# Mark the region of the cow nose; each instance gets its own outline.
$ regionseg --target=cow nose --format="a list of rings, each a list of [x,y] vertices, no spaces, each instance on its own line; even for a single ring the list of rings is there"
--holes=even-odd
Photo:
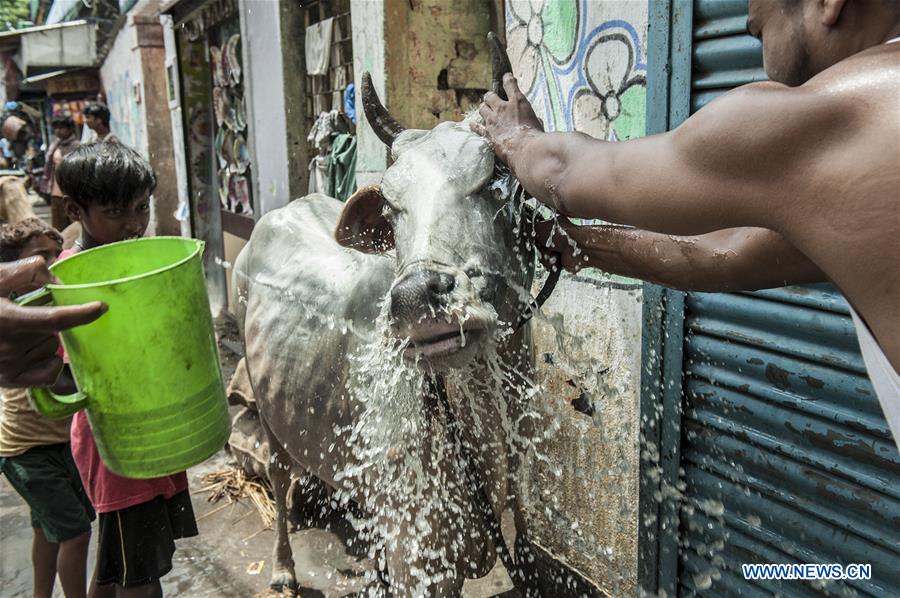
[[[429,271],[426,274],[426,279],[427,293],[429,297],[442,297],[447,295],[454,288],[455,282],[454,278],[447,274]]]
[[[439,309],[445,307],[448,302],[448,296],[455,286],[455,280],[453,276],[447,274],[429,270],[419,270],[410,273],[403,277],[393,288],[391,292],[391,312],[393,317],[398,319],[413,316],[420,313],[425,309],[432,308]]]

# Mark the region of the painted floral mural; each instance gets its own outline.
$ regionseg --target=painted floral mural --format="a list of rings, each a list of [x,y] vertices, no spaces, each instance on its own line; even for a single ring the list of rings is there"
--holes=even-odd
[[[522,67],[519,83],[526,95],[531,93],[540,74],[546,75],[551,67],[549,63],[564,64],[571,59],[575,46],[578,21],[578,7],[575,2],[564,1],[560,2],[533,0],[514,0],[509,3],[508,42],[508,51],[513,62]]]
[[[506,7],[507,49],[520,87],[549,131],[578,131],[609,142],[644,136],[646,120],[646,35],[648,3],[643,0],[508,0]],[[577,275],[582,278],[602,279],[620,287],[635,288],[640,285],[637,281],[587,268]],[[579,223],[588,224],[600,221],[575,219]]]
[[[509,0],[506,13],[508,50],[520,86],[549,130],[576,130],[607,140],[629,139],[643,135],[645,130],[646,72],[644,41],[633,23],[646,23],[646,2],[600,2],[593,0]]]

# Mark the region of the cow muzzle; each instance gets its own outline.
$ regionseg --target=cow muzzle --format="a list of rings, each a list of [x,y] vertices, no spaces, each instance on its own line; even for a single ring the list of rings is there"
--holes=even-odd
[[[485,329],[483,318],[471,317],[472,307],[462,307],[471,301],[460,301],[469,294],[459,286],[468,286],[454,275],[430,269],[418,269],[408,273],[395,283],[390,293],[391,301],[390,309],[393,331],[399,337],[411,340],[406,355],[410,358],[423,357],[430,360],[439,360],[472,348],[483,338]]]

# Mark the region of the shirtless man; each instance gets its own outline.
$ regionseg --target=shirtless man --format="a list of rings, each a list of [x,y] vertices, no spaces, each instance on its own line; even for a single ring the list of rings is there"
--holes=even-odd
[[[57,353],[59,343],[56,333],[69,328],[89,323],[102,315],[107,309],[105,305],[99,302],[67,307],[20,307],[7,298],[12,294],[31,291],[51,281],[51,276],[42,257],[0,264],[0,386],[9,388],[51,385],[55,382],[62,368],[62,362]]]
[[[830,281],[842,291],[853,308],[866,364],[894,435],[900,439],[900,175],[900,43],[889,43],[900,35],[900,3],[895,0],[749,0],[749,33],[762,40],[765,71],[773,81],[746,85],[721,96],[669,133],[618,143],[607,143],[579,133],[546,133],[510,73],[503,82],[510,102],[489,93],[480,109],[485,125],[479,131],[492,141],[496,152],[530,193],[564,215],[598,219],[633,226],[641,230],[563,225],[589,257],[583,264],[688,290],[750,290],[803,282]],[[566,268],[577,269],[579,261],[546,225],[538,233],[554,237]],[[676,258],[663,265],[660,256]]]

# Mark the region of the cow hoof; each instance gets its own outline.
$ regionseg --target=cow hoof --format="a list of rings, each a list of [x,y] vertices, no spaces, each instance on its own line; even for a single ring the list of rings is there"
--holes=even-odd
[[[296,596],[297,594],[298,585],[294,575],[288,572],[275,572],[272,577],[269,585],[272,590],[291,596]]]

